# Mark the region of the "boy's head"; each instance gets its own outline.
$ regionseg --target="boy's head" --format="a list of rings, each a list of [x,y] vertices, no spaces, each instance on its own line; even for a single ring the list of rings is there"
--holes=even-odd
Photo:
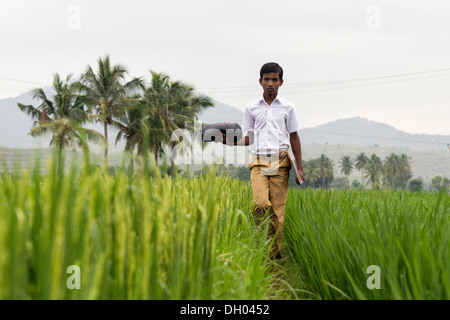
[[[264,78],[263,77],[263,74],[274,73],[278,73],[279,77],[279,81],[283,79],[283,70],[280,65],[274,62],[270,62],[265,64],[261,67],[260,74],[260,79]]]
[[[277,96],[279,87],[283,85],[283,70],[277,63],[271,62],[263,65],[260,71],[260,77],[259,82],[263,89],[265,98],[275,97]]]

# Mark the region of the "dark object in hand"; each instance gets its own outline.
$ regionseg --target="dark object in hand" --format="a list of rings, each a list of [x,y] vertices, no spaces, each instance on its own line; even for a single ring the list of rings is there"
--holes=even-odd
[[[220,142],[225,144],[227,139],[231,142],[236,142],[242,138],[242,130],[239,124],[235,123],[213,123],[215,124],[202,125],[202,140],[206,142]]]

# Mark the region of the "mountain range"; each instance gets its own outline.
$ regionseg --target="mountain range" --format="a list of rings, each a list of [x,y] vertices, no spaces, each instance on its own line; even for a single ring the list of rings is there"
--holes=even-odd
[[[447,144],[450,143],[450,135],[412,134],[397,129],[392,126],[382,123],[369,120],[365,118],[357,117],[352,118],[341,119],[311,128],[306,128],[299,132],[304,143],[308,145],[323,144],[328,144],[332,145],[341,144],[360,146],[377,146],[401,148],[401,149],[422,151],[443,150],[447,149]]]
[[[394,147],[406,150],[430,151],[447,149],[447,145],[450,141],[450,136],[421,134],[411,134],[397,129],[386,124],[359,117],[340,119],[321,125],[302,129],[299,133],[303,145],[337,145],[341,144],[359,146],[367,146]],[[43,139],[39,142],[28,134],[33,123],[31,119],[17,107],[17,103],[37,105],[37,101],[33,100],[31,91],[15,97],[0,100],[0,146],[15,148],[47,147],[49,139]],[[203,111],[198,116],[198,121],[205,123],[233,122],[242,125],[243,112],[236,108],[214,100],[214,106]],[[102,132],[101,125],[89,126]],[[110,135],[114,140],[114,133]]]

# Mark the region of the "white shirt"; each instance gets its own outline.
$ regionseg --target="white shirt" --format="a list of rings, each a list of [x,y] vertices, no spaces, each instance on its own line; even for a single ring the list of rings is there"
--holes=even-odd
[[[254,131],[254,140],[252,150],[253,154],[273,154],[290,149],[290,133],[296,132],[302,128],[297,115],[294,105],[289,101],[282,98],[278,95],[270,106],[265,102],[263,95],[258,99],[253,101],[248,104],[245,110],[242,128],[243,132]]]

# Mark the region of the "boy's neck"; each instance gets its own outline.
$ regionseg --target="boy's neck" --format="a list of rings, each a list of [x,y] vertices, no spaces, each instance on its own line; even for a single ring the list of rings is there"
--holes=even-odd
[[[275,99],[276,99],[277,95],[277,93],[273,94],[268,94],[264,93],[263,96],[264,99],[266,103],[270,106]]]

